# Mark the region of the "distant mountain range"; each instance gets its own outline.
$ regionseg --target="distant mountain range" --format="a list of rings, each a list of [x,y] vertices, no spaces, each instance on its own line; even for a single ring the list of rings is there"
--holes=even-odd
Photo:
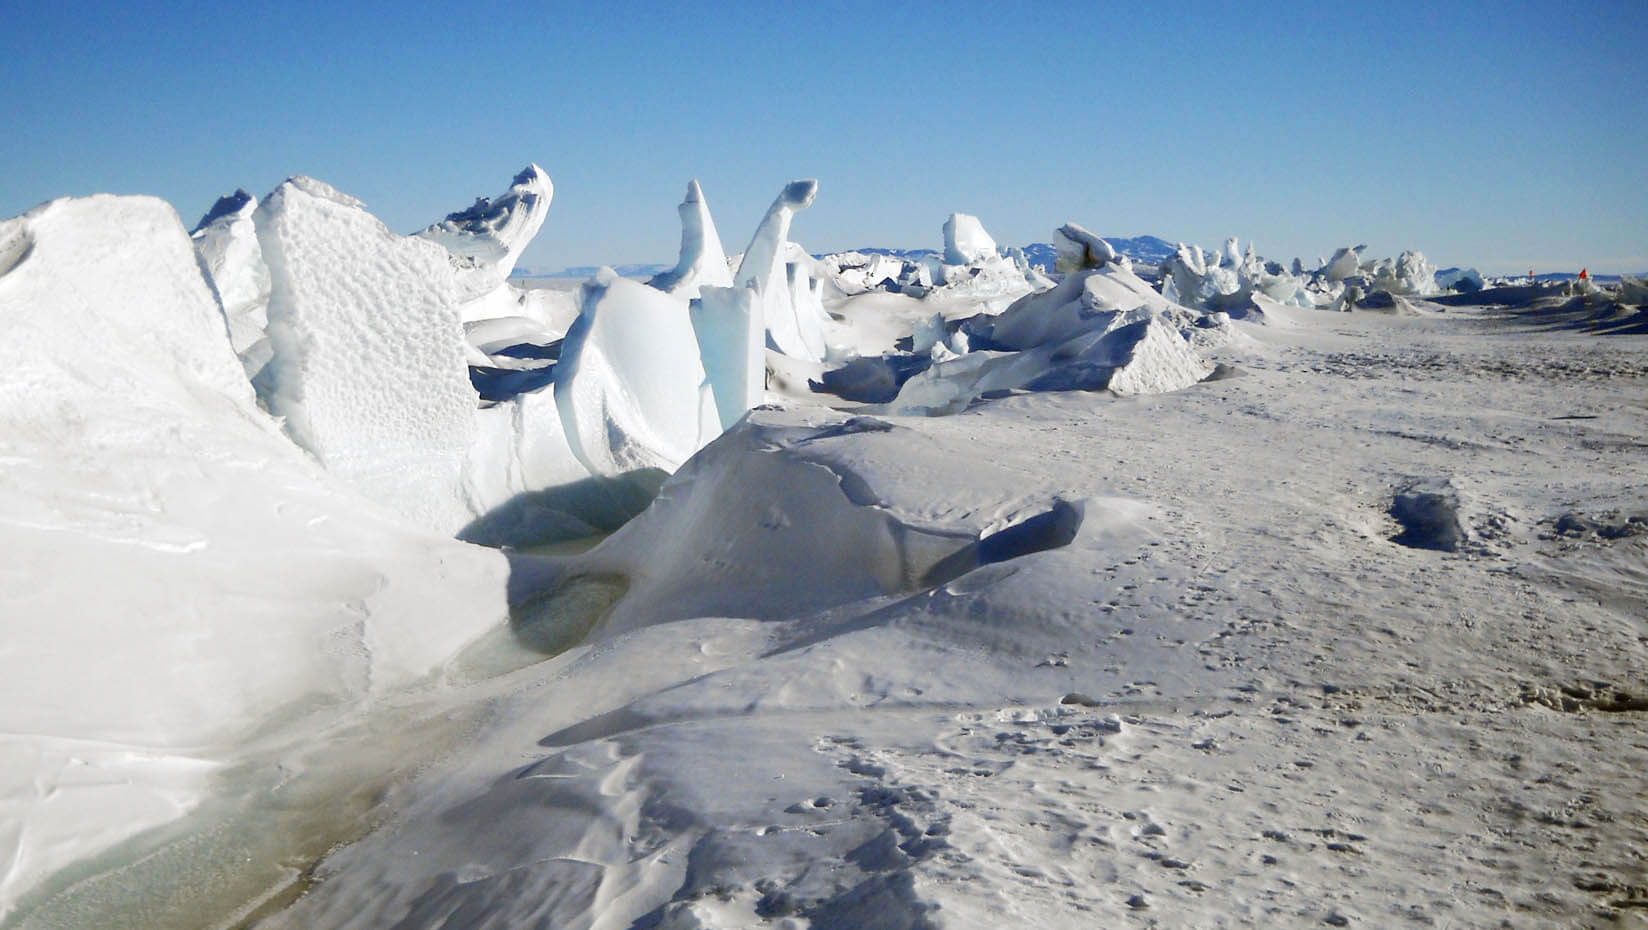
[[[1145,235],[1134,237],[1103,237],[1121,254],[1143,264],[1158,265],[1176,252],[1176,245],[1154,236]],[[513,276],[523,278],[589,278],[596,273],[599,266],[575,266],[552,271],[518,268]],[[1056,253],[1051,243],[1033,243],[1021,249],[1031,265],[1049,272],[1053,269]],[[938,249],[896,249],[877,247],[867,247],[853,250],[864,254],[889,256],[907,261],[919,261],[926,257],[940,254]],[[674,264],[628,264],[613,266],[618,275],[628,278],[646,278],[672,268]]]

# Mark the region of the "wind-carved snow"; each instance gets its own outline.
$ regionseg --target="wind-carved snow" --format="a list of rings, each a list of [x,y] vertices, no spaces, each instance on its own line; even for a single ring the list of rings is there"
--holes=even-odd
[[[647,284],[666,292],[690,298],[698,298],[700,287],[730,287],[734,283],[731,271],[712,217],[698,181],[689,181],[685,198],[678,208],[682,225],[682,233],[679,260],[674,269],[652,277]]]
[[[372,499],[428,528],[452,533],[471,517],[460,490],[464,463],[475,437],[477,396],[469,381],[454,273],[447,249],[430,240],[394,235],[357,200],[311,178],[299,177],[284,182],[259,205],[255,218],[259,241],[271,274],[269,410],[284,418],[288,433],[328,469]]]
[[[553,184],[545,171],[536,164],[530,164],[515,176],[509,189],[495,198],[480,197],[470,208],[450,214],[445,219],[417,233],[418,237],[439,243],[459,260],[457,277],[459,298],[464,301],[476,299],[500,286],[514,270],[521,251],[537,234],[542,227],[553,198]]]

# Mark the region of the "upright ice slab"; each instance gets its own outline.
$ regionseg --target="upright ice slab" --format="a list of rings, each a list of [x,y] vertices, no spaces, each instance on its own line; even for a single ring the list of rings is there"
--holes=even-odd
[[[675,268],[653,277],[648,283],[655,288],[689,298],[697,298],[702,286],[727,287],[733,283],[727,259],[699,183],[695,179],[689,182],[685,198],[678,208],[682,224],[682,238],[678,262]]]
[[[256,375],[268,358],[268,347],[264,344],[270,286],[269,271],[262,257],[253,220],[258,200],[242,189],[219,199],[202,219],[190,236],[221,300],[234,350],[242,359],[248,375]]]
[[[944,264],[961,265],[978,262],[997,255],[997,244],[986,232],[976,216],[953,212],[943,225]]]
[[[581,462],[595,475],[613,475],[644,468],[658,468],[672,472],[694,452],[721,432],[720,419],[699,355],[699,344],[685,301],[620,276],[605,267],[583,289],[581,314],[566,334],[555,376],[555,397],[570,446]]]
[[[721,429],[729,429],[750,409],[762,402],[765,388],[764,329],[755,290],[747,288],[705,286],[690,307],[690,316],[707,382],[713,393]]]
[[[475,435],[476,394],[470,383],[453,269],[447,249],[427,239],[395,235],[354,199],[313,178],[299,177],[286,181],[264,200],[255,214],[258,238],[273,281],[268,319],[271,348],[268,407],[286,420],[287,432],[327,468],[368,496],[420,525],[449,534],[464,525],[470,515],[460,492],[463,464]]]

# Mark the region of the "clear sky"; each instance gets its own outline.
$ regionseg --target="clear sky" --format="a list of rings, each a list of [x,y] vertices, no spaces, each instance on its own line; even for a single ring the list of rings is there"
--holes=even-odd
[[[290,174],[308,173],[360,198],[391,227],[407,233],[505,188],[516,169],[537,160],[556,182],[555,205],[524,266],[674,261],[685,181],[699,177],[729,253],[741,250],[780,186],[793,177],[819,177],[819,200],[796,220],[792,237],[815,252],[862,246],[934,247],[950,211],[974,212],[1001,244],[1041,241],[1066,220],[1107,235],[1151,234],[1210,246],[1237,234],[1271,258],[1315,257],[1364,241],[1380,256],[1415,247],[1439,264],[1474,264],[1486,271],[1648,271],[1648,14],[1645,2],[1282,3],[1040,3],[1026,16],[1001,3],[820,3],[787,11],[778,3],[648,4],[270,2],[0,2],[0,217],[58,196],[105,191],[161,195],[192,225],[218,195],[242,186],[260,196]]]

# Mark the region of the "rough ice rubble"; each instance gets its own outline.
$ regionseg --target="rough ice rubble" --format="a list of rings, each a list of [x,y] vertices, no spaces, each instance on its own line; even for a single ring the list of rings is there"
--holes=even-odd
[[[170,206],[154,198],[98,196],[56,201],[0,225],[0,455],[7,477],[0,485],[0,550],[13,555],[2,582],[0,666],[0,824],[0,916],[58,870],[193,809],[254,729],[303,702],[322,709],[385,694],[423,676],[502,615],[503,561],[497,554],[409,534],[316,468],[257,407],[188,234]]]
[[[697,298],[702,286],[731,287],[733,281],[727,258],[699,183],[695,178],[688,185],[685,198],[678,208],[682,224],[682,238],[678,263],[673,269],[653,277],[648,284],[667,293],[678,294],[688,298]]]
[[[1120,394],[1172,391],[1197,383],[1211,372],[1180,332],[1179,325],[1206,325],[1201,316],[1170,303],[1130,270],[1103,240],[1070,223],[1054,235],[1066,271],[1061,281],[1050,289],[1022,297],[996,316],[976,316],[963,325],[971,351],[961,355],[935,354],[932,365],[905,381],[886,409],[907,414],[955,412],[980,396],[1012,390],[1108,390]]]
[[[955,212],[943,225],[943,248],[936,253],[924,252],[917,256],[901,257],[888,254],[847,252],[824,255],[816,262],[821,274],[843,298],[880,290],[918,298],[985,300],[985,310],[997,310],[1024,293],[1050,286],[1053,282],[1030,264],[1020,248],[999,248],[976,217]]]

